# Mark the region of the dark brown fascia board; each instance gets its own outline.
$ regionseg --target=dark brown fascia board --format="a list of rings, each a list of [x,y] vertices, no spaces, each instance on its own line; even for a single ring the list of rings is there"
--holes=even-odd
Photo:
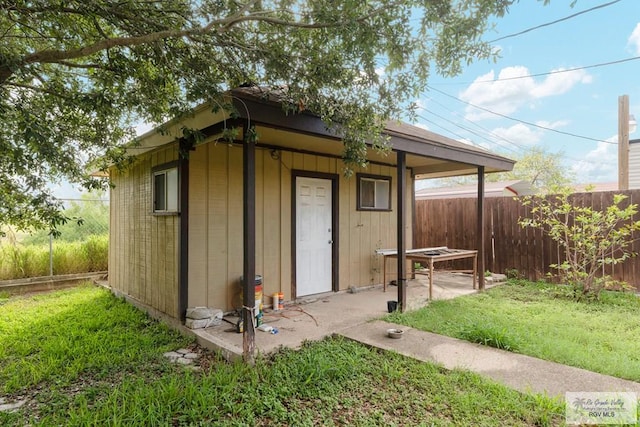
[[[239,116],[260,125],[339,140],[341,138],[335,132],[327,128],[326,124],[318,117],[306,112],[288,115],[283,112],[281,106],[271,101],[263,101],[242,93],[234,93],[233,102]],[[413,139],[402,135],[385,132],[389,136],[392,149],[417,155],[468,164],[475,166],[482,166],[505,171],[513,170],[514,161],[489,153],[485,154],[466,150],[460,147],[444,146],[442,142],[431,143],[421,139]]]
[[[281,106],[272,102],[265,102],[252,97],[243,97],[239,100],[237,94],[233,99],[234,107],[236,108],[237,116],[248,120],[249,126],[253,123],[278,129],[295,131],[300,133],[324,137],[338,140],[342,139],[334,131],[330,130],[320,118],[307,112],[303,112],[295,114],[287,114],[283,111]]]
[[[420,155],[427,157],[467,164],[474,166],[483,166],[504,171],[512,171],[515,161],[498,156],[491,153],[479,153],[458,147],[444,146],[439,143],[432,144],[423,142],[423,141],[395,135],[390,135],[390,142],[392,149],[398,151],[404,151],[408,153]]]

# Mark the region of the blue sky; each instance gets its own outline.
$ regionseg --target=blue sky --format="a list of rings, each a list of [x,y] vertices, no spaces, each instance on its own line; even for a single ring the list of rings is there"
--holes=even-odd
[[[530,147],[542,147],[546,152],[562,153],[562,162],[565,167],[574,171],[578,183],[612,182],[617,180],[618,96],[628,94],[630,101],[630,113],[640,120],[640,60],[573,71],[537,76],[533,75],[594,65],[640,56],[640,0],[621,0],[614,4],[591,11],[561,22],[492,43],[501,53],[497,62],[481,61],[466,67],[460,76],[445,79],[434,74],[430,80],[430,87],[418,101],[422,108],[418,124],[438,133],[479,145],[507,156],[515,156]],[[493,40],[566,17],[591,8],[611,2],[611,0],[578,0],[572,9],[569,0],[561,1],[553,0],[545,7],[541,1],[523,0],[512,6],[505,17],[496,20],[496,29],[485,33],[485,40]],[[607,142],[600,142],[545,130],[514,120],[510,120],[467,105],[476,105],[512,118],[569,133]],[[629,138],[640,139],[640,131],[636,131]]]

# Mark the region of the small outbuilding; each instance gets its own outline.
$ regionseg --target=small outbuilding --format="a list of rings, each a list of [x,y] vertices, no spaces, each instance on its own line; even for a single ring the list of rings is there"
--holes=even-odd
[[[475,198],[478,196],[477,185],[463,185],[442,187],[424,188],[415,191],[415,200],[451,199],[449,198]],[[513,197],[530,195],[535,192],[531,184],[526,181],[520,180],[511,180],[509,181],[486,182],[484,194],[485,198],[492,197]]]
[[[186,307],[207,306],[228,311],[242,307],[240,278],[261,275],[264,295],[282,292],[285,300],[382,283],[382,261],[375,251],[382,248],[411,249],[414,180],[418,177],[438,177],[477,173],[482,184],[485,173],[512,170],[513,161],[492,153],[407,124],[389,122],[385,131],[392,149],[388,156],[369,149],[367,168],[359,169],[348,179],[343,173],[341,139],[316,116],[308,112],[286,115],[280,104],[262,95],[257,88],[243,88],[229,92],[238,113],[232,115],[203,104],[190,118],[165,124],[162,132],[150,131],[129,149],[137,158],[127,169],[113,167],[108,171],[111,183],[110,206],[109,285],[115,290],[173,319],[184,319]],[[183,127],[199,129],[204,139],[196,141],[183,137]],[[221,137],[231,128],[239,129],[233,141]],[[258,142],[249,142],[246,137],[249,129],[257,131]]]

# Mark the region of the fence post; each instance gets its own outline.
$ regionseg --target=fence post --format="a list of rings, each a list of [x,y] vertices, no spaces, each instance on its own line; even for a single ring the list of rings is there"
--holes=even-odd
[[[53,246],[52,241],[53,243],[53,238],[52,234],[49,234],[49,270],[50,276],[53,276]]]
[[[478,286],[480,291],[485,291],[485,281],[484,277],[485,267],[485,232],[484,228],[485,216],[484,207],[485,185],[484,166],[479,166],[477,172],[478,176],[477,199],[477,216],[476,243],[478,254],[477,262]]]

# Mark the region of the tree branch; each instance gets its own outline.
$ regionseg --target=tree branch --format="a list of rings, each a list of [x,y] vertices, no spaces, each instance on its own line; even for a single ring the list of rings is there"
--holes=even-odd
[[[90,45],[76,49],[66,50],[47,49],[27,55],[17,62],[17,67],[35,63],[61,63],[61,61],[86,57],[101,51],[116,47],[128,47],[141,45],[164,39],[187,37],[205,34],[215,31],[219,33],[224,33],[236,25],[246,21],[264,22],[274,25],[307,29],[319,29],[340,27],[348,23],[347,21],[338,21],[331,23],[306,23],[289,21],[256,13],[244,15],[258,0],[253,0],[245,5],[234,15],[223,19],[215,20],[204,26],[190,29],[176,30],[166,30],[154,32],[140,36],[107,38]],[[8,63],[0,67],[0,85],[4,84],[13,74],[13,69]],[[381,12],[384,8],[378,8],[356,20],[359,21],[370,18]]]
[[[32,91],[44,93],[57,97],[64,99],[71,102],[75,101],[75,99],[71,97],[66,96],[58,92],[53,91],[36,86],[19,83],[13,82],[4,83],[8,86],[19,88],[27,89]]]

